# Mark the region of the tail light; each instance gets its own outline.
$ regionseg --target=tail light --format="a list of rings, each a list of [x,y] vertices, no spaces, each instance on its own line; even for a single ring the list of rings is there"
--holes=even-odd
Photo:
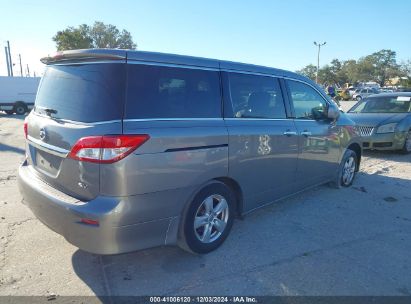
[[[24,126],[23,124],[25,138],[27,139],[28,135],[28,117],[27,115],[24,121]]]
[[[108,135],[104,136],[94,136],[81,138],[72,148],[68,156],[70,158],[82,161],[98,163],[113,163],[122,159],[131,153],[143,144],[149,139],[149,135]]]

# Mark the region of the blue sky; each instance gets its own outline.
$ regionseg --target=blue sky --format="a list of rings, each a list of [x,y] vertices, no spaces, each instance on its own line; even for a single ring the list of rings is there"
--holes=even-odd
[[[245,62],[270,66],[296,71],[310,63],[316,64],[316,49],[312,41],[327,41],[326,47],[322,48],[321,65],[328,63],[334,58],[345,59],[355,59],[385,48],[396,50],[398,61],[411,59],[411,1],[405,0],[347,0],[343,1],[319,0],[258,0],[250,1],[214,0],[202,1],[190,0],[157,1],[107,0],[33,1],[0,1],[0,40],[2,48],[0,52],[0,75],[6,75],[6,68],[4,52],[5,41],[10,40],[13,56],[13,61],[17,63],[18,53],[22,54],[23,65],[27,64],[39,74],[42,69],[39,58],[55,51],[55,45],[51,38],[59,30],[84,23],[91,24],[96,20],[116,25],[120,29],[126,28],[132,35],[140,50],[165,52]],[[20,74],[16,65],[14,74]]]

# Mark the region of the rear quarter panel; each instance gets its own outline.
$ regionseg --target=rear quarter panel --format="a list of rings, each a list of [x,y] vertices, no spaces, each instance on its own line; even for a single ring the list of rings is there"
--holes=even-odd
[[[128,157],[114,164],[100,166],[101,186],[101,194],[111,196],[129,196],[181,188],[186,188],[202,184],[211,179],[228,175],[228,135],[223,119],[199,120],[124,120],[124,134],[148,134],[151,138]]]

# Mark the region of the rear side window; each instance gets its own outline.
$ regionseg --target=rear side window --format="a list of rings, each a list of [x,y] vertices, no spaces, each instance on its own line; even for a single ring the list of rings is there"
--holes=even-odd
[[[50,116],[57,118],[89,123],[94,122],[114,120],[122,119],[122,113],[124,105],[125,93],[125,64],[117,63],[95,63],[91,64],[53,65],[47,67],[41,82],[39,88],[35,103],[35,112],[44,114],[46,109],[52,109],[54,113]]]
[[[229,85],[234,117],[237,118],[258,118],[265,119],[286,118],[284,104],[279,84],[278,79],[267,76],[262,76],[238,73],[228,73]]]
[[[170,67],[132,64],[128,64],[128,82],[127,99],[125,111],[125,119],[187,118],[217,118],[221,117],[221,102],[219,78],[219,73],[215,71]]]

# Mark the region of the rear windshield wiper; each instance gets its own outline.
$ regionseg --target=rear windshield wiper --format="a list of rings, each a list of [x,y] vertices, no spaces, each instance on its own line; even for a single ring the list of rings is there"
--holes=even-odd
[[[53,114],[57,114],[58,111],[54,109],[50,108],[42,107],[37,107],[35,108],[45,112],[48,116],[51,116]]]
[[[52,114],[57,114],[57,110],[49,108],[45,108],[44,110],[50,117],[51,115]]]

